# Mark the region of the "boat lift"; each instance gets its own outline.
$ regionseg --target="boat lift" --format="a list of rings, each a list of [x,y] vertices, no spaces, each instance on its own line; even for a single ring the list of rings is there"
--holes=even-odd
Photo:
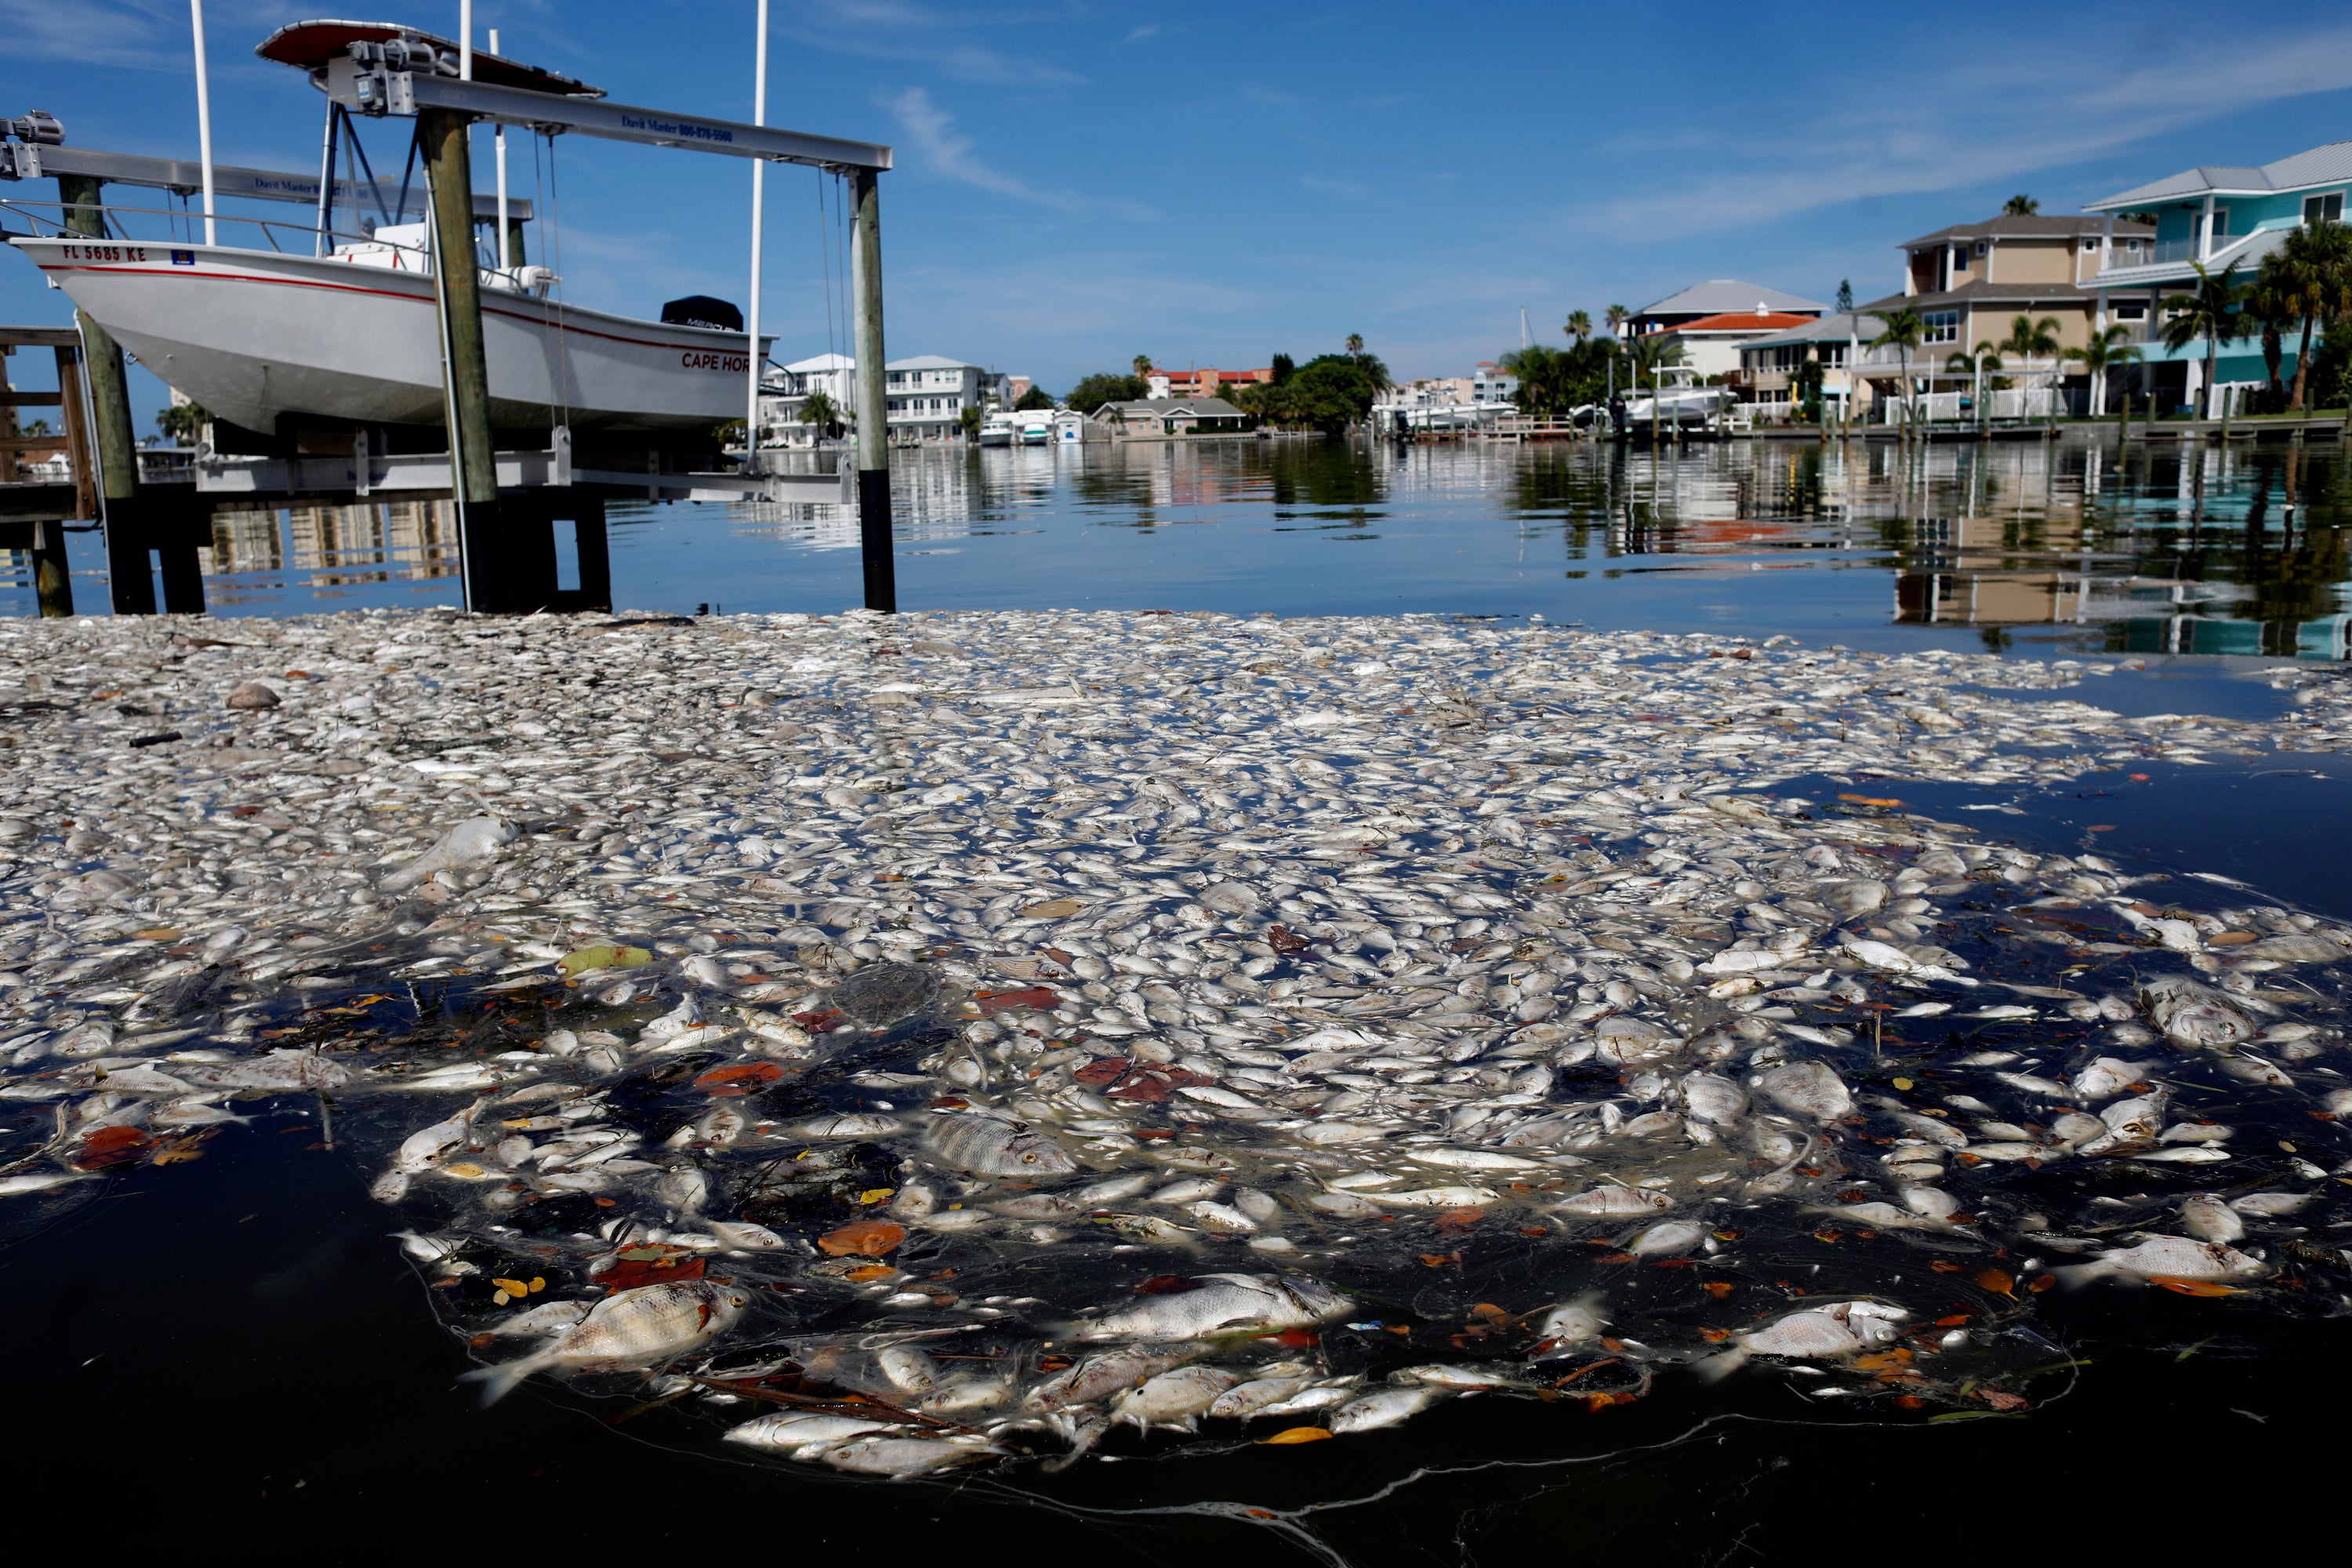
[[[878,174],[893,165],[889,147],[603,100],[596,89],[400,25],[320,21],[282,26],[256,49],[261,57],[306,69],[331,100],[330,139],[335,114],[416,117],[435,254],[470,258],[486,197],[473,191],[467,131],[475,121],[817,167],[845,177],[855,206],[851,274],[860,408],[855,473],[868,607],[896,611],[879,252]],[[493,450],[478,269],[460,263],[434,267],[449,451],[419,459],[286,459],[277,468],[247,467],[239,499],[265,505],[307,496],[446,489],[456,502],[467,608],[508,612],[610,605],[609,575],[572,595],[556,593],[552,523],[569,514],[580,529],[582,566],[604,562],[603,492],[747,492],[782,500],[848,501],[850,476],[624,473],[573,468],[567,432],[558,426],[549,453],[499,453]],[[141,497],[119,349],[83,316],[117,612],[154,610],[147,548],[162,551],[169,610],[202,611],[202,588],[193,568],[200,515],[181,501],[159,510]],[[104,237],[96,186],[108,178],[185,191],[194,172],[209,199],[216,192],[320,204],[373,196],[379,184],[299,177],[150,161],[168,168],[132,168],[114,155],[65,150],[55,121],[32,115],[0,126],[17,138],[0,177],[57,176],[70,226]],[[101,386],[100,356],[112,360],[113,396]]]

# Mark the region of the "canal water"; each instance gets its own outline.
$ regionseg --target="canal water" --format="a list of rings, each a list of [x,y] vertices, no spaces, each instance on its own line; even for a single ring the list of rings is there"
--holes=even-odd
[[[727,1461],[667,1409],[615,1408],[542,1381],[486,1412],[453,1380],[472,1363],[445,1332],[358,1167],[282,1118],[225,1131],[196,1165],[132,1171],[45,1227],[0,1209],[0,1336],[20,1352],[4,1462],[27,1510],[44,1499],[107,1547],[264,1542],[338,1555],[372,1519],[407,1552],[532,1559],[551,1551],[622,1557],[778,1542],[801,1553],[1195,1564],[1208,1552],[1271,1563],[1463,1563],[1511,1559],[1789,1562],[1866,1540],[1938,1542],[1973,1559],[2158,1528],[2176,1551],[2240,1547],[2245,1532],[2336,1511],[2335,1413],[2352,1392],[2352,1344],[2336,1319],[2217,1313],[2212,1303],[2156,1290],[2053,1294],[2040,1310],[2074,1383],[2029,1414],[1896,1426],[1795,1398],[1782,1381],[1732,1378],[1710,1392],[1592,1412],[1502,1399],[1459,1399],[1397,1430],[1265,1458],[1251,1450],[1077,1466],[1059,1476],[887,1485]],[[2284,700],[2257,676],[2277,661],[2346,656],[2346,463],[2328,448],[2198,453],[2012,446],[1896,452],[1757,443],[1659,458],[1580,447],[1405,450],[1286,442],[912,455],[899,468],[901,602],[911,608],[1082,607],[1496,616],[2066,658],[2121,658],[2090,700],[2123,711],[2269,715]],[[2093,819],[2116,860],[2237,877],[2321,914],[2352,919],[2342,759],[2272,757],[2241,765],[2151,764],[2138,780],[2096,775],[2047,791],[1906,786],[1916,810],[2000,807],[1971,825],[2033,847],[2078,846]],[[683,504],[615,510],[615,599],[647,611],[839,611],[859,595],[855,524],[818,510]],[[215,614],[277,615],[454,602],[446,520],[430,508],[389,506],[224,518],[205,582]],[[77,536],[75,589],[87,613],[105,598],[95,550]],[[30,612],[23,584],[0,592],[0,612]],[[2203,1473],[2192,1494],[2167,1501],[2163,1482]],[[2229,1500],[2251,1492],[2271,1526]]]

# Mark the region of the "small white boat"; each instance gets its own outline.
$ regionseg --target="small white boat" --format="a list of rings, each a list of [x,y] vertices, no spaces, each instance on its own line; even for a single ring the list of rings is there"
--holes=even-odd
[[[1019,445],[1027,446],[1045,446],[1052,444],[1054,437],[1054,410],[1029,410],[1017,416]]]
[[[991,412],[984,419],[978,434],[978,444],[984,447],[1001,447],[1013,445],[1015,437],[1015,424],[1013,416],[1000,410]]]
[[[1664,371],[1665,384],[1654,394],[1630,397],[1626,404],[1627,423],[1633,426],[1647,426],[1654,419],[1664,425],[1705,426],[1738,401],[1730,387],[1697,385],[1691,369],[1676,366]]]
[[[16,237],[9,241],[157,376],[218,416],[254,431],[271,432],[280,413],[297,412],[370,423],[439,425],[444,419],[437,310],[429,258],[423,250],[394,243],[342,245],[324,258],[215,246],[85,240],[79,238]],[[482,272],[481,304],[493,426],[534,428],[564,422],[578,430],[647,430],[706,427],[740,415],[748,367],[744,332],[646,321],[569,306],[544,297],[542,268]]]
[[[299,255],[270,249],[47,234],[9,241],[156,375],[224,419],[268,434],[284,413],[368,423],[440,426],[445,420],[438,308],[425,224],[385,225],[364,236],[339,236],[329,255]],[[542,268],[496,268],[467,257],[478,268],[491,421],[497,428],[543,428],[562,423],[579,432],[705,430],[743,415],[750,347],[735,308],[700,298],[675,302],[657,322],[580,308],[549,296],[555,276]],[[319,87],[352,43],[396,43],[412,59],[423,54],[454,75],[457,45],[390,24],[315,21],[282,26],[256,53],[304,70]],[[476,50],[475,79],[582,98],[602,98],[601,89]]]

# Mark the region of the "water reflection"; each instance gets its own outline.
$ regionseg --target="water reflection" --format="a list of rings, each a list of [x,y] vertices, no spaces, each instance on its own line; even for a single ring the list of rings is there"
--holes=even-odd
[[[2022,442],[1939,444],[1907,452],[1890,444],[1744,441],[1648,453],[1591,444],[1375,446],[1289,439],[907,452],[894,468],[904,605],[968,609],[1056,604],[1310,613],[1535,613],[1602,625],[1778,631],[1885,642],[2031,643],[2084,651],[2224,653],[2336,658],[2347,656],[2347,462],[2336,446]],[[619,502],[612,508],[616,595],[641,608],[837,609],[856,596],[857,526],[841,506]],[[455,589],[454,520],[446,501],[216,513],[205,564],[212,605],[236,613],[293,614],[325,603],[400,605]],[[75,535],[76,568],[85,579],[103,573],[95,535]],[[0,586],[0,606],[30,613],[29,574],[15,562],[17,587]],[[1341,542],[1370,547],[1331,555],[1312,547]]]

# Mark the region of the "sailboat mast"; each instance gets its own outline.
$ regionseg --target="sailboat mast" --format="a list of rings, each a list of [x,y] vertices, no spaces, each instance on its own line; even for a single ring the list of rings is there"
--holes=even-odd
[[[765,158],[752,159],[751,268],[747,324],[748,399],[745,447],[745,471],[757,472],[762,360],[759,348],[762,258],[764,180]],[[758,0],[755,58],[754,126],[764,126],[768,64],[769,0]]]
[[[503,272],[511,268],[509,226],[509,178],[505,126],[501,123],[496,126],[494,132],[497,204],[497,254],[499,268]],[[500,52],[499,31],[494,28],[488,31],[488,48],[493,57]]]

